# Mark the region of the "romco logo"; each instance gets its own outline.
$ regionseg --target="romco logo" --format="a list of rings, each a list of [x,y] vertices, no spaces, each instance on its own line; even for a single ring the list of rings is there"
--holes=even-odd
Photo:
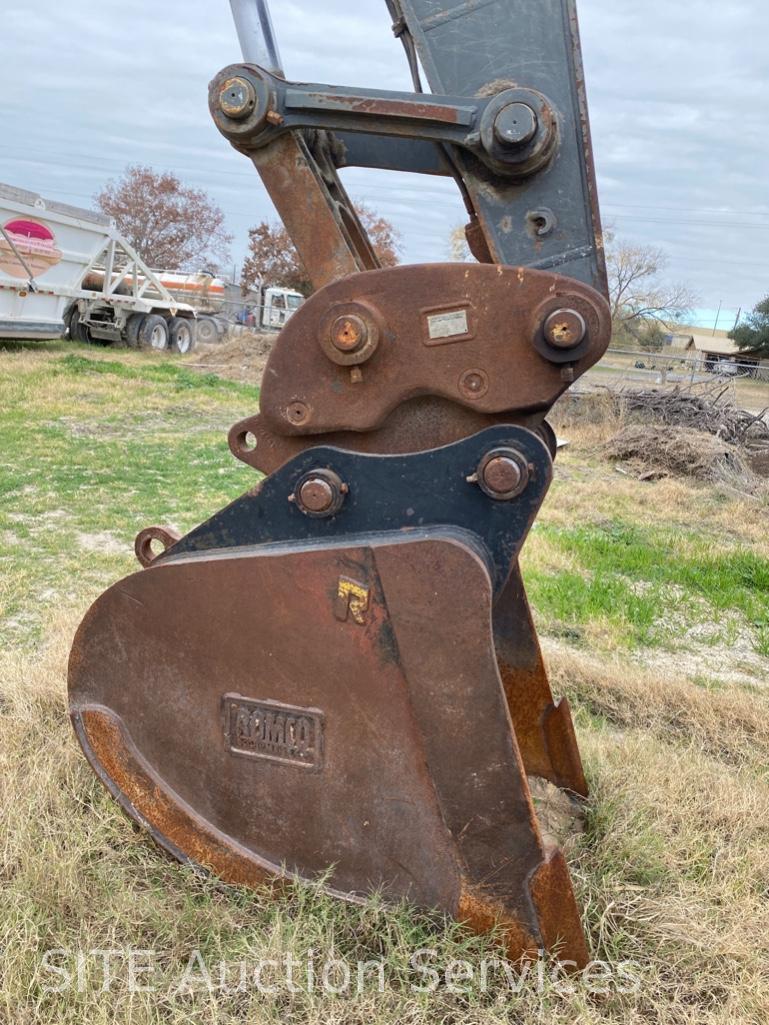
[[[41,276],[61,261],[63,254],[57,247],[55,238],[50,229],[43,224],[30,219],[14,219],[4,224],[4,232],[0,232],[0,270],[14,278],[27,279],[31,270],[33,277]]]

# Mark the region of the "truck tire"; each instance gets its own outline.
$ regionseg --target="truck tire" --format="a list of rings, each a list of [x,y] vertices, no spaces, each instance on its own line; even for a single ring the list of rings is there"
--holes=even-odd
[[[132,348],[139,348],[138,334],[146,315],[137,313],[129,316],[124,333],[125,340],[128,346]]]
[[[183,355],[193,350],[195,339],[195,323],[192,319],[179,317],[173,317],[169,322],[169,332],[170,346],[173,352]]]
[[[138,330],[137,336],[139,347],[146,349],[153,349],[157,351],[166,351],[169,343],[169,329],[168,322],[161,316],[154,314],[148,314],[144,318]]]
[[[69,322],[69,331],[71,340],[82,343],[89,343],[90,339],[87,328],[81,321],[79,309],[75,306],[71,314]]]
[[[219,333],[216,322],[213,318],[204,316],[198,318],[197,325],[197,341],[203,344],[212,344],[219,342]]]

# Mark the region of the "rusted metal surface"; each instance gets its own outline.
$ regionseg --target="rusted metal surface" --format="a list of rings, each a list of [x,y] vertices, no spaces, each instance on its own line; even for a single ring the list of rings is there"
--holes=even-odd
[[[386,269],[374,275],[356,276],[337,282],[310,299],[291,319],[268,360],[261,396],[261,415],[274,432],[288,435],[371,430],[381,426],[394,409],[416,395],[435,395],[486,414],[547,411],[568,386],[560,366],[566,355],[578,377],[604,355],[610,336],[610,317],[607,303],[588,287],[550,273],[486,265],[438,264]],[[348,370],[329,359],[324,349],[323,319],[334,316],[336,309],[363,302],[377,313],[387,344],[379,345],[362,367],[363,380],[352,383]],[[587,323],[585,339],[570,351],[549,344],[544,336],[544,324],[553,306],[579,309]],[[292,412],[298,404],[304,412],[299,420]]]
[[[136,748],[121,718],[107,708],[95,706],[72,712],[73,727],[86,756],[103,784],[122,806],[125,812],[151,833],[153,839],[179,860],[188,862],[205,869],[231,884],[256,887],[271,877],[280,875],[279,867],[262,861],[249,852],[234,845],[227,836],[213,828],[191,809],[182,805]]]
[[[468,544],[449,532],[426,539],[384,539],[358,547],[272,549],[262,546],[223,556],[169,559],[117,584],[95,604],[77,634],[70,665],[70,707],[86,756],[122,805],[168,849],[234,881],[252,884],[270,874],[313,880],[334,866],[329,884],[333,891],[356,900],[379,886],[392,899],[405,898],[487,928],[491,918],[503,924],[512,958],[554,943],[550,923],[579,920],[566,875],[554,893],[549,878],[554,854],[543,845],[498,672],[489,627],[493,589],[483,560]],[[584,942],[570,931],[570,947],[559,955],[584,962]]]
[[[300,256],[314,287],[320,288],[347,275],[376,268],[378,262],[367,236],[338,178],[330,185],[304,141],[300,137],[287,135],[278,139],[269,148],[253,153],[252,159]]]
[[[525,455],[516,449],[507,447],[490,450],[482,459],[477,470],[468,480],[477,483],[488,497],[498,501],[509,501],[519,496],[527,487],[533,467],[529,464]]]
[[[134,548],[136,556],[141,565],[146,568],[161,554],[156,549],[159,545],[164,550],[169,549],[180,540],[181,535],[171,527],[153,526],[143,530],[137,535]]]
[[[557,702],[553,696],[519,568],[516,563],[494,607],[493,633],[500,674],[519,746],[528,774],[546,779],[556,785],[584,798],[588,791],[567,699]]]
[[[358,452],[401,454],[447,445],[501,423],[517,424],[538,431],[542,425],[542,414],[486,414],[457,405],[445,399],[426,396],[409,400],[397,407],[380,428],[369,432],[342,431],[309,436],[285,435],[274,431],[261,415],[250,417],[234,425],[229,432],[229,445],[234,456],[262,473],[271,474],[299,453],[317,445],[328,445]]]
[[[544,324],[544,336],[547,343],[558,348],[569,350],[573,349],[583,341],[587,328],[584,317],[577,310],[561,309],[550,314]]]
[[[465,112],[453,105],[441,104],[420,99],[404,99],[349,93],[313,91],[300,92],[296,89],[287,91],[285,103],[287,110],[331,110],[347,111],[382,118],[392,118],[451,124],[472,123],[473,117],[472,108],[464,108]]]
[[[529,775],[541,777],[580,796],[587,796],[587,788],[568,704],[564,698],[558,703],[553,696],[519,570],[516,564],[495,605],[494,632],[500,671],[522,755]],[[466,419],[456,415],[457,408],[442,401],[427,400],[427,409],[418,401],[400,407],[394,420],[383,430],[366,434],[344,434],[319,438],[284,438],[267,433],[258,417],[235,426],[231,444],[236,455],[267,473],[273,473],[301,451],[321,443],[359,451],[370,451],[391,454],[420,450],[423,443],[433,447],[453,442],[493,425],[492,421],[469,412]],[[255,433],[256,447],[247,453],[241,448],[240,435],[246,429]]]

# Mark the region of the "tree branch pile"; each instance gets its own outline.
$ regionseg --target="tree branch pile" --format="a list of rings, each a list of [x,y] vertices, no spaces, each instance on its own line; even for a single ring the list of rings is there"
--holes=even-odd
[[[645,481],[667,476],[687,477],[710,482],[726,483],[744,490],[752,490],[754,475],[741,448],[706,432],[683,427],[634,424],[628,424],[607,442],[604,450],[609,459],[618,462],[634,464]]]
[[[623,390],[616,394],[616,400],[623,418],[639,422],[681,427],[709,434],[732,445],[758,447],[769,444],[769,424],[766,419],[768,409],[756,415],[739,408],[725,399],[732,386],[720,384],[703,389],[697,387],[668,390],[650,389],[638,391]]]
[[[731,485],[748,492],[754,492],[760,485],[752,468],[757,453],[769,453],[769,425],[765,412],[755,415],[739,408],[725,398],[731,387],[717,386],[631,391],[612,392],[615,413],[624,425],[607,444],[605,450],[610,459],[632,463],[651,471],[643,479],[652,479],[653,471]]]

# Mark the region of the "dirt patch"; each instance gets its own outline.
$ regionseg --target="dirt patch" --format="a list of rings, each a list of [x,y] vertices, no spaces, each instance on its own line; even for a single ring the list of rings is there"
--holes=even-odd
[[[747,450],[747,460],[753,472],[765,478],[769,478],[769,448],[758,450]]]
[[[250,332],[243,332],[221,343],[208,346],[199,346],[191,357],[184,362],[192,369],[207,373],[214,373],[218,376],[243,383],[258,386],[261,381],[267,361],[277,339],[277,333],[267,334],[258,334]]]
[[[578,800],[573,798],[547,781],[537,777],[529,777],[528,782],[545,844],[566,847],[585,831],[585,808]]]
[[[86,551],[98,552],[105,554],[125,555],[131,548],[109,531],[90,533],[77,533],[75,539],[80,548]]]

